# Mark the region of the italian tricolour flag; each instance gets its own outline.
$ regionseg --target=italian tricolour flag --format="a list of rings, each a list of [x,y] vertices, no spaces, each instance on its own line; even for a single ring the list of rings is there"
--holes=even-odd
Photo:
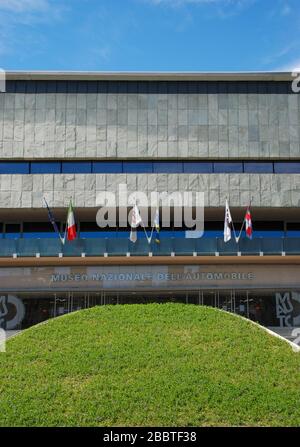
[[[68,208],[67,225],[67,240],[71,241],[75,239],[76,239],[77,235],[76,231],[76,227],[74,213],[72,203],[72,201],[70,201],[69,210]]]

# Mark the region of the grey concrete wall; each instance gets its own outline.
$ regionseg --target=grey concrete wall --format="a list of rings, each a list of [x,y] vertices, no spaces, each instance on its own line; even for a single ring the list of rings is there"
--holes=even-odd
[[[205,191],[205,205],[212,207],[224,207],[226,197],[228,197],[231,206],[240,206],[245,207],[252,196],[252,206],[273,207],[300,207],[300,174],[291,175],[275,174],[159,174],[108,174],[104,175],[98,174],[58,174],[36,175],[0,175],[0,208],[43,208],[43,196],[45,196],[51,208],[67,206],[71,196],[76,207],[93,207],[97,205],[96,198],[99,191],[117,191],[118,184],[127,183],[129,192],[140,190],[147,192],[156,191]]]
[[[300,156],[300,95],[292,94],[116,94],[72,94],[56,93],[42,94],[7,93],[0,95],[0,158],[96,158],[110,158],[114,157],[127,158],[206,157],[261,158],[276,157],[291,158]]]

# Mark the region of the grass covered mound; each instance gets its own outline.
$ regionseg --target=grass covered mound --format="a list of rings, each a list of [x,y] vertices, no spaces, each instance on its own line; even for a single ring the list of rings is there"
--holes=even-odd
[[[252,425],[300,425],[300,355],[293,352],[288,344],[269,335],[265,331],[238,317],[212,308],[181,304],[149,304],[137,305],[103,306],[77,312],[29,329],[7,343],[7,353],[0,353],[0,426],[186,426],[219,425],[247,426]]]

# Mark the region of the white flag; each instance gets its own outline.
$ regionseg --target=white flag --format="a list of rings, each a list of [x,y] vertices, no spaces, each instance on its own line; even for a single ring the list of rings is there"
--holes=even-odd
[[[138,226],[138,225],[142,223],[142,219],[139,212],[138,207],[135,205],[133,208],[132,213],[131,224],[130,241],[134,243],[136,242],[137,238],[137,233],[136,229]]]
[[[224,242],[227,242],[231,240],[231,229],[232,219],[228,203],[227,199],[226,201],[225,210],[224,229]]]

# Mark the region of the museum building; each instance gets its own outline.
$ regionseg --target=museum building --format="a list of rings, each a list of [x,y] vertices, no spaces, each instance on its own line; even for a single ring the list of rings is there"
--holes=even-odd
[[[56,316],[95,305],[170,301],[212,306],[237,313],[267,326],[300,326],[300,96],[291,85],[294,79],[290,73],[159,73],[43,72],[7,72],[5,90],[0,95],[0,324],[8,329],[22,329]],[[187,237],[188,228],[175,222],[175,209],[170,206],[171,218],[167,226],[160,225],[159,243],[154,239],[149,243],[142,228],[137,228],[137,242],[130,241],[130,225],[101,228],[96,223],[99,193],[104,191],[116,193],[120,184],[125,184],[129,192],[199,191],[204,193],[204,234],[200,237]],[[254,237],[248,239],[243,230],[239,240],[223,241],[224,213],[227,198],[237,232],[242,226],[246,208],[250,203]],[[76,227],[76,239],[62,243],[49,217],[44,198],[47,202],[60,234],[64,234],[69,203],[72,198]],[[142,210],[149,214],[149,233],[153,216],[150,210]]]

